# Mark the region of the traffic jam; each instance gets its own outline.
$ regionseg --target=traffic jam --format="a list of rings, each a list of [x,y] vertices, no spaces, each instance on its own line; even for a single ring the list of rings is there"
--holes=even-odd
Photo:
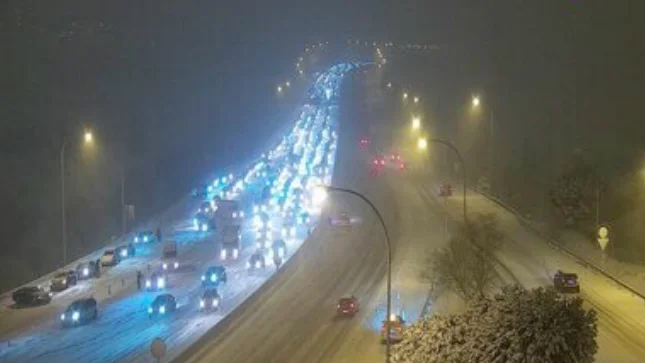
[[[218,312],[227,302],[228,296],[248,296],[253,291],[239,291],[255,289],[285,263],[312,231],[320,214],[320,208],[314,205],[311,194],[317,186],[331,184],[337,145],[336,123],[338,108],[336,102],[342,77],[358,65],[343,62],[316,75],[293,128],[273,149],[257,158],[248,168],[240,172],[221,175],[201,184],[191,192],[191,203],[197,207],[183,221],[173,221],[174,230],[165,229],[163,235],[159,228],[151,227],[133,233],[127,242],[108,247],[76,263],[74,268],[67,268],[54,273],[49,281],[42,280],[11,292],[13,304],[21,310],[38,309],[51,305],[57,307],[56,324],[39,330],[101,325],[91,332],[102,336],[105,329],[124,331],[122,327],[93,323],[116,309],[131,309],[145,315],[148,326],[187,307],[203,313]],[[114,291],[136,273],[136,291],[128,290],[120,295]],[[127,345],[143,344],[144,335],[133,333]],[[237,298],[230,302],[228,312],[244,299]],[[0,359],[11,358],[10,349],[0,353]],[[84,335],[78,339],[87,340],[92,338]],[[50,339],[60,339],[55,333]],[[145,300],[145,309],[140,305]]]

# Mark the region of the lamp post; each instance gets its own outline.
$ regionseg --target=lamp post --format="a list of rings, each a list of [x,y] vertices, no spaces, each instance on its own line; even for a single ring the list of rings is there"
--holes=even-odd
[[[62,242],[63,264],[64,266],[67,262],[67,242],[66,219],[66,189],[65,166],[65,152],[67,144],[67,139],[64,139],[60,150],[60,162],[61,184],[61,213],[62,235]],[[84,143],[87,145],[93,143],[93,135],[91,131],[86,131],[84,135]]]
[[[492,107],[489,107],[489,132],[490,154],[490,179],[489,181],[490,185],[491,193],[493,192],[492,188],[494,176],[495,160],[494,152],[495,148],[494,141],[495,121],[493,112]],[[473,109],[480,109],[481,101],[479,96],[473,96],[471,103]]]
[[[461,155],[459,151],[450,141],[442,139],[437,138],[433,138],[428,140],[429,142],[438,143],[446,146],[450,149],[455,152],[460,162],[462,169],[463,196],[463,214],[464,222],[466,223],[468,222],[467,215],[467,179],[466,166],[464,160]],[[425,139],[420,139],[418,145],[420,149],[425,149],[425,147],[421,148],[422,144],[425,144]],[[423,142],[420,140],[424,140]]]
[[[387,294],[386,321],[386,357],[385,362],[389,363],[391,354],[391,334],[390,330],[391,300],[391,265],[392,255],[391,244],[389,234],[383,218],[379,211],[369,199],[360,193],[353,190],[329,186],[320,186],[314,191],[313,200],[315,204],[321,204],[327,197],[327,191],[338,192],[353,195],[359,198],[369,205],[376,215],[384,231],[387,251]]]

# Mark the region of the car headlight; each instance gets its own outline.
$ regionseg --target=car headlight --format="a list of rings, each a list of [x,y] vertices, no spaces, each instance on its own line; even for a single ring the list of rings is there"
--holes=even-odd
[[[212,304],[213,307],[218,307],[219,303],[219,300],[217,299],[213,299]]]
[[[251,268],[251,263],[248,261],[247,260],[246,266],[247,268]]]
[[[151,314],[153,313],[153,308],[151,307],[148,308],[148,313]]]
[[[261,268],[261,263],[260,261],[256,261],[256,265],[255,263],[256,268]]]
[[[281,247],[278,249],[278,253],[279,257],[283,257],[285,252],[284,250],[285,249]]]
[[[86,267],[84,267],[82,272],[84,276],[88,276],[89,274],[89,269]]]
[[[232,214],[232,218],[237,218],[238,215],[237,212],[233,212]]]
[[[202,232],[204,232],[208,231],[208,225],[206,224],[202,224],[201,229]]]
[[[65,314],[64,313],[60,315],[60,320],[63,321],[65,320]]]
[[[80,317],[80,315],[78,311],[74,311],[76,312],[73,312],[72,316],[72,320],[74,321],[78,321]]]
[[[237,259],[239,255],[239,251],[237,248],[233,250],[233,258],[236,259]]]
[[[164,287],[165,283],[165,279],[161,277],[157,279],[157,286],[161,288],[162,287]]]
[[[166,310],[164,305],[162,305],[159,309],[159,313],[161,314],[165,314]]]
[[[144,242],[148,242],[148,238],[149,240],[148,236],[144,236],[143,239]]]
[[[220,259],[224,260],[225,258],[226,260],[227,254],[227,253],[225,249],[222,249],[220,252]]]
[[[211,274],[210,278],[211,282],[216,282],[217,278],[217,275],[215,274]]]
[[[67,280],[65,279],[63,279],[62,282],[62,284],[67,284]]]
[[[135,243],[139,242],[139,237],[135,237],[134,240]]]
[[[242,218],[244,218],[245,214],[244,215],[244,211],[240,211],[239,213],[239,217]]]
[[[126,251],[125,249],[121,251],[121,256],[123,257],[127,257],[128,251],[127,253],[127,249]]]
[[[163,263],[162,267],[165,271],[167,268],[167,263]]]
[[[196,228],[197,226],[198,228],[199,222],[197,218],[193,218],[193,224]]]
[[[200,302],[200,308],[204,308],[205,307],[205,303],[203,299],[201,299]]]
[[[203,280],[204,282],[206,278],[203,274],[201,277],[202,282]]]
[[[175,261],[173,267],[174,265],[174,269],[178,269],[179,265],[179,263]]]
[[[151,286],[151,282],[150,280],[146,280],[146,283],[145,284],[147,288],[150,288]]]

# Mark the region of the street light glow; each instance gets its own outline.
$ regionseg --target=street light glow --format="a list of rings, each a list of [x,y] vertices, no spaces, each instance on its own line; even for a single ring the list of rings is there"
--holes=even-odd
[[[392,87],[392,83],[390,82],[388,82],[387,87],[390,88]]]
[[[478,107],[480,104],[480,98],[477,96],[473,96],[472,101],[472,106],[474,107]]]
[[[415,104],[419,102],[419,97],[417,96],[414,97],[414,102]]]
[[[413,130],[417,130],[420,128],[421,124],[421,120],[419,116],[414,116],[412,120],[412,128]]]
[[[86,131],[84,135],[84,140],[86,144],[91,144],[93,141],[93,135],[91,131]]]
[[[419,138],[417,144],[417,148],[420,150],[425,150],[427,147],[427,140],[424,138]]]
[[[407,100],[408,96],[407,92],[404,92],[403,95],[403,99],[406,100]]]
[[[281,93],[283,89],[282,86],[278,86],[277,89],[278,92]]]
[[[286,87],[290,87],[290,81],[288,81],[285,83]]]
[[[323,186],[321,185],[317,185],[319,186],[316,186],[312,193],[312,204],[317,207],[323,206],[321,205],[324,204],[327,199],[328,195],[327,189]]]

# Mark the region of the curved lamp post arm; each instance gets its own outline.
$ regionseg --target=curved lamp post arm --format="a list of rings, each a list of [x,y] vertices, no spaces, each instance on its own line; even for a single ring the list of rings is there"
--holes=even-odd
[[[467,215],[467,179],[466,166],[461,154],[459,151],[450,141],[442,139],[437,138],[429,139],[430,142],[438,143],[446,146],[453,151],[457,156],[459,160],[462,167],[462,172],[463,194],[463,214],[464,222],[466,223],[468,222]]]
[[[391,311],[391,270],[392,252],[390,239],[388,231],[382,216],[373,203],[366,197],[360,193],[349,189],[328,186],[323,187],[330,191],[346,193],[356,196],[368,204],[375,213],[384,231],[387,250],[387,297],[386,320],[386,363],[390,363],[391,349],[390,319]]]

